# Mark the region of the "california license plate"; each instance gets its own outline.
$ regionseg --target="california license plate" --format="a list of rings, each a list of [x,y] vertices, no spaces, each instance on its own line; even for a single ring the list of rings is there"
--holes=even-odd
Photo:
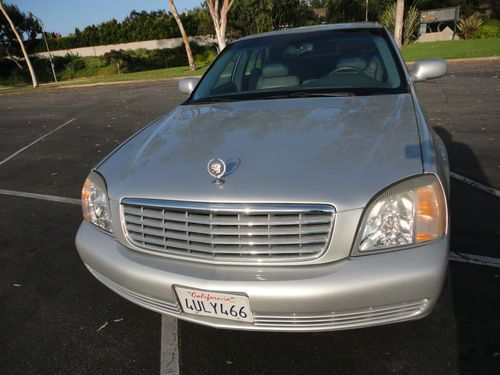
[[[236,321],[249,322],[253,322],[252,314],[250,309],[249,298],[243,295],[232,294],[200,290],[181,287],[174,287],[179,298],[183,311],[188,314],[200,315],[205,316]]]

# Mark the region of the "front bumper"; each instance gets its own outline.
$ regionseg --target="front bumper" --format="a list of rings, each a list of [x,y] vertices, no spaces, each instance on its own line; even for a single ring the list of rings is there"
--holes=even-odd
[[[125,247],[113,238],[97,229],[87,222],[83,222],[76,237],[76,246],[83,261],[96,278],[125,298],[146,308],[186,320],[218,328],[271,331],[323,331],[356,328],[398,322],[420,318],[430,313],[440,293],[445,276],[448,259],[448,238],[426,245],[396,252],[350,258],[327,264],[296,266],[239,266],[215,265],[183,261],[136,252]],[[248,295],[254,319],[253,324],[186,314],[182,312],[173,285],[180,285],[202,290],[244,294]]]

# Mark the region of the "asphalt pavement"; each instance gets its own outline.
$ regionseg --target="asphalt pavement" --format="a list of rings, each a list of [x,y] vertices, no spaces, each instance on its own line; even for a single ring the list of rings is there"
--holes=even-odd
[[[152,374],[160,372],[160,316],[122,299],[95,280],[80,261],[73,242],[82,215],[77,205],[0,195],[0,372],[7,374]],[[179,362],[183,374],[500,374],[500,268],[452,262],[444,291],[433,314],[420,321],[349,331],[308,334],[261,333],[218,330],[179,322]],[[167,81],[53,90],[0,96],[0,162],[35,140],[40,140],[0,166],[0,189],[73,198],[78,198],[83,181],[91,167],[132,134],[182,101],[183,95],[176,92],[176,81]],[[430,121],[447,144],[452,171],[500,190],[500,60],[483,63],[450,64],[450,74],[440,79],[419,84],[418,90]],[[451,195],[451,248],[457,252],[500,258],[500,198],[453,179]],[[74,119],[45,138],[39,137]]]

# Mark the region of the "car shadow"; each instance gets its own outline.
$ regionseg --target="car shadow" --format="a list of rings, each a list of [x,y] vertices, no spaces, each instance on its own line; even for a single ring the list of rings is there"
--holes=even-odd
[[[442,127],[433,127],[434,130],[443,141],[448,152],[448,156],[450,163],[450,170],[463,176],[481,183],[490,186],[490,181],[484,172],[480,162],[471,148],[465,143],[454,140],[452,134],[446,129]]]
[[[452,293],[454,305],[454,312],[457,328],[459,363],[460,374],[496,374],[500,373],[500,316],[500,271],[496,268],[468,263],[451,262],[449,267],[452,281]],[[497,217],[500,210],[500,199],[452,178],[450,207],[451,219],[451,250],[464,254],[474,254],[499,258],[498,245],[500,241],[500,222]]]
[[[500,300],[500,279],[497,272],[494,268],[471,264],[452,262],[449,267],[457,337],[458,343],[458,364],[460,374],[487,374],[500,373],[500,362],[498,346],[500,342],[500,304],[487,302]],[[497,214],[500,210],[500,203],[499,199],[457,179],[452,177],[450,197],[450,247],[453,252],[498,257],[498,244],[500,240],[500,224]],[[450,170],[463,176],[489,186],[490,182],[473,150],[465,143],[456,141],[448,130],[442,127],[433,127],[445,144],[450,162]]]

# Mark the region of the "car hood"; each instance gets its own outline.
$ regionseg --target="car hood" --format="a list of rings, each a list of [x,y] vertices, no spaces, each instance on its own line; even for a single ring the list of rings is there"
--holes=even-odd
[[[422,172],[422,166],[418,132],[412,100],[409,94],[328,98],[310,98],[267,100],[179,106],[127,142],[99,166],[98,170],[106,180],[110,199],[118,201],[125,197],[218,202],[326,203],[334,205],[338,211],[363,207],[379,191],[393,182]],[[214,158],[224,159],[228,167],[224,185],[216,185],[207,171],[207,162]]]

